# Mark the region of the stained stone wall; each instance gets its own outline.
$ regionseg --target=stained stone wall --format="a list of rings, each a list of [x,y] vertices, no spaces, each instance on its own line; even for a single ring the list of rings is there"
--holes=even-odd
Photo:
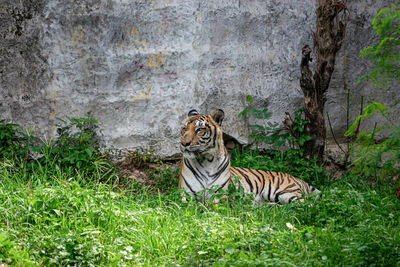
[[[248,143],[248,121],[236,115],[246,106],[245,95],[253,95],[257,107],[266,107],[274,113],[271,121],[281,122],[286,111],[292,112],[302,105],[302,94],[299,84],[300,50],[306,44],[312,44],[311,30],[315,23],[315,1],[282,0],[210,0],[73,0],[0,0],[0,118],[19,123],[47,137],[54,136],[58,117],[74,116],[81,117],[89,113],[99,120],[106,145],[118,148],[152,148],[160,155],[169,156],[178,152],[180,123],[189,109],[195,108],[205,113],[221,107],[226,113],[224,130],[242,143]],[[360,60],[359,53],[372,39],[371,20],[379,9],[391,5],[389,0],[348,0],[351,18],[343,48],[339,54],[326,108],[330,115],[336,136],[342,136],[346,126],[345,99],[344,88],[351,88],[352,118],[357,115],[361,94],[387,103],[399,94],[393,87],[387,94],[379,93],[366,83],[355,85],[354,81],[367,69],[367,63]]]

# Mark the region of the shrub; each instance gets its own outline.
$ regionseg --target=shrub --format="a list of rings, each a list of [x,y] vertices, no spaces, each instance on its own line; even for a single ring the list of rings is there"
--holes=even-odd
[[[91,176],[95,175],[102,179],[111,178],[109,177],[115,169],[111,163],[107,155],[101,151],[100,142],[98,132],[97,120],[93,118],[67,118],[67,121],[59,119],[61,122],[58,126],[57,131],[57,135],[54,141],[44,144],[41,149],[43,156],[39,160],[40,163],[51,168],[76,171],[87,174]]]
[[[18,125],[0,121],[0,159],[13,159],[13,164],[20,164],[22,167],[32,171],[39,168],[45,168],[55,172],[59,170],[77,172],[88,174],[89,177],[95,175],[103,178],[110,178],[110,175],[116,170],[112,165],[106,154],[101,151],[99,140],[97,120],[90,118],[69,118],[65,121],[60,119],[62,123],[58,125],[56,138],[46,143],[40,142],[38,138],[29,133],[24,133]],[[36,153],[36,160],[31,156]]]
[[[295,116],[293,120],[290,117],[291,123],[291,129],[282,128],[278,127],[278,123],[273,123],[267,120],[272,117],[272,112],[269,112],[267,108],[259,110],[251,106],[253,100],[253,96],[247,95],[246,100],[249,104],[243,111],[239,113],[239,116],[254,118],[263,123],[263,125],[259,124],[250,124],[249,127],[251,129],[250,138],[256,141],[256,144],[265,143],[275,150],[287,145],[292,148],[296,148],[301,149],[305,142],[309,141],[311,137],[305,134],[305,126],[307,122],[304,118],[304,108],[301,108],[295,111]]]
[[[347,136],[356,136],[356,130],[361,122],[365,119],[379,113],[384,117],[386,121],[375,124],[374,128],[359,134],[351,145],[351,152],[355,159],[352,165],[354,168],[352,173],[371,176],[378,180],[379,177],[393,177],[399,174],[400,168],[400,127],[394,124],[389,118],[390,109],[378,102],[372,102],[364,108],[363,113],[359,116],[345,134]],[[379,39],[379,43],[371,45],[362,51],[361,56],[365,59],[375,63],[372,69],[358,80],[369,79],[377,88],[384,89],[388,89],[393,83],[393,81],[400,81],[400,56],[399,52],[400,44],[400,2],[396,5],[392,3],[392,8],[386,8],[379,11],[372,22],[375,34]],[[377,141],[375,137],[379,133],[388,133],[388,138],[383,141]],[[396,99],[392,107],[396,106],[400,101],[400,99]]]
[[[352,164],[354,174],[362,174],[376,178],[381,177],[393,177],[399,173],[400,163],[400,127],[394,125],[388,117],[388,112],[386,107],[380,103],[374,102],[364,108],[364,113],[358,117],[345,134],[347,136],[354,136],[358,124],[359,124],[365,119],[379,113],[387,120],[383,125],[377,126],[376,122],[374,129],[360,133],[352,144],[350,152],[354,155],[354,160]],[[386,130],[389,130],[389,137],[385,140],[378,143],[375,139],[377,134]]]
[[[35,139],[34,137],[27,134],[22,131],[20,127],[16,124],[10,123],[6,123],[5,120],[0,120],[0,159],[5,159],[22,158],[26,160],[29,155],[29,153],[33,146],[32,144]]]
[[[358,82],[362,80],[370,80],[377,88],[388,89],[393,83],[393,81],[400,82],[400,56],[399,52],[400,38],[400,1],[396,4],[392,4],[392,8],[386,8],[379,11],[373,20],[372,24],[374,31],[374,35],[379,38],[379,42],[365,48],[361,53],[363,59],[371,61],[374,65],[371,71],[368,72],[359,79]]]

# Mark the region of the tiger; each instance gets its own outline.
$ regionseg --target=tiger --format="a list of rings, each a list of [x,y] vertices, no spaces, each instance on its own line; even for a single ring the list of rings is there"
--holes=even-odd
[[[227,190],[228,186],[238,179],[239,184],[243,187],[245,193],[252,193],[256,201],[260,202],[263,200],[269,203],[289,203],[294,200],[300,201],[304,201],[303,194],[317,194],[321,192],[302,180],[286,173],[236,167],[230,166],[230,156],[224,144],[223,139],[222,121],[225,115],[223,110],[219,109],[215,110],[211,115],[200,114],[197,110],[193,109],[188,112],[187,117],[183,122],[181,133],[180,149],[182,153],[182,158],[180,164],[180,170],[178,187],[193,198],[197,200],[208,199],[221,190]]]

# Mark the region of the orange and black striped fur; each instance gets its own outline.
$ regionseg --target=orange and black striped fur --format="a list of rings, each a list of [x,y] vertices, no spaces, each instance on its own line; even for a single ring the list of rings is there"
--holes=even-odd
[[[319,193],[319,191],[300,179],[285,173],[281,173],[236,167],[231,167],[229,155],[223,143],[223,135],[221,124],[225,113],[221,110],[217,110],[211,115],[206,115],[200,114],[195,110],[191,110],[185,120],[181,131],[182,135],[181,143],[180,147],[183,154],[180,173],[179,184],[179,188],[183,188],[189,195],[196,199],[209,198],[214,193],[221,189],[227,189],[228,185],[233,182],[234,177],[239,177],[239,182],[247,193],[253,193],[256,200],[260,201],[262,199],[272,202],[279,202],[288,203],[293,200],[301,200],[304,194]]]

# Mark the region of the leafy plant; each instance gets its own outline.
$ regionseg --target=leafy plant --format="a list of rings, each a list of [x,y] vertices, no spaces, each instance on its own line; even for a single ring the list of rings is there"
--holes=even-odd
[[[358,174],[363,174],[377,178],[378,176],[387,177],[392,177],[399,174],[400,154],[400,127],[394,125],[388,116],[388,110],[382,103],[374,102],[364,108],[363,114],[358,117],[350,127],[344,136],[351,136],[355,135],[356,129],[361,122],[367,118],[379,113],[386,119],[386,123],[378,127],[376,122],[374,129],[360,133],[352,144],[350,152],[354,155],[355,159],[351,166],[354,166],[353,173]],[[375,138],[377,134],[389,129],[389,137],[385,140],[381,142],[377,142]]]
[[[254,100],[251,95],[246,95],[246,101],[250,104],[244,108],[244,110],[239,113],[239,116],[244,117],[253,117],[258,120],[262,120],[263,125],[257,124],[249,124],[249,127],[251,130],[249,137],[253,139],[258,142],[280,146],[284,145],[285,141],[281,135],[279,134],[280,130],[277,123],[265,122],[267,120],[271,118],[273,112],[269,112],[267,108],[260,110],[250,106]]]
[[[281,172],[290,173],[307,181],[313,181],[314,186],[319,181],[326,180],[328,177],[322,167],[318,165],[316,159],[305,159],[303,152],[303,145],[312,138],[306,134],[305,128],[308,122],[304,118],[304,108],[301,108],[296,111],[293,119],[287,114],[288,117],[285,120],[286,127],[282,129],[277,127],[277,123],[273,123],[267,122],[265,126],[265,120],[269,119],[272,113],[267,111],[267,109],[259,110],[252,107],[248,106],[238,116],[253,116],[258,119],[261,119],[264,125],[249,125],[253,130],[250,135],[250,138],[260,141],[272,146],[272,148],[261,153],[257,150],[253,151],[246,149],[242,151],[237,150],[233,153],[231,162],[233,166],[238,166],[250,168]],[[247,96],[246,100],[251,104],[253,100],[252,96]],[[288,145],[290,148],[281,149],[284,145]]]
[[[97,128],[97,120],[90,118],[68,118],[69,123],[60,119],[65,125],[60,125],[57,129],[58,136],[53,146],[52,152],[57,158],[57,162],[62,166],[68,167],[71,166],[75,166],[79,168],[84,167],[94,160],[94,158],[98,156],[99,152],[98,138],[96,130]],[[72,131],[75,126],[76,131]]]
[[[291,141],[292,147],[294,147],[294,144],[297,144],[298,148],[302,149],[305,143],[313,138],[306,134],[306,132],[305,128],[308,123],[304,118],[304,114],[305,110],[304,107],[295,111],[295,115],[294,119],[291,119],[289,115],[286,116],[288,116],[286,120],[290,120],[290,124],[291,126],[288,130],[289,134],[290,135],[286,138]]]
[[[0,121],[0,159],[16,159],[12,162],[20,164],[25,168],[32,170],[39,164],[43,168],[48,168],[58,170],[68,170],[84,172],[90,174],[100,174],[103,176],[109,175],[115,170],[107,156],[102,152],[99,143],[97,120],[90,118],[68,118],[68,121],[58,119],[63,123],[58,125],[56,138],[46,143],[40,142],[38,138],[28,131],[23,132],[18,125]],[[36,160],[31,156],[35,155]]]
[[[16,158],[23,158],[25,161],[28,157],[29,153],[33,146],[33,142],[35,138],[23,132],[20,127],[16,124],[10,123],[6,123],[5,120],[0,120],[0,159],[3,158],[7,159]]]
[[[358,117],[345,134],[347,136],[356,136],[356,130],[362,121],[378,113],[382,115],[386,120],[383,124],[375,123],[373,129],[358,134],[355,140],[351,145],[351,151],[354,156],[354,160],[353,164],[354,168],[353,173],[363,174],[377,178],[381,176],[386,178],[395,176],[400,173],[400,127],[394,124],[388,117],[390,110],[382,104],[377,102],[373,102],[363,109],[363,113]],[[364,59],[372,61],[374,65],[371,71],[361,77],[358,81],[365,79],[369,80],[378,88],[383,89],[387,89],[392,85],[394,81],[400,81],[400,8],[399,4],[392,4],[392,8],[381,9],[375,17],[372,22],[375,33],[379,38],[380,42],[364,49],[361,54]],[[381,133],[388,133],[388,138],[383,141],[376,141],[376,136]],[[396,106],[399,102],[397,98],[392,106]]]
[[[98,128],[96,119],[92,118],[67,118],[68,121],[58,119],[62,122],[58,125],[57,132],[57,136],[54,141],[44,145],[41,150],[43,156],[39,161],[41,164],[54,166],[60,169],[68,170],[66,169],[78,170],[85,173],[92,174],[98,174],[102,176],[110,175],[114,170],[112,165],[106,154],[102,153],[100,149],[99,138],[97,131]]]
[[[296,143],[300,149],[303,146],[305,142],[311,139],[311,137],[305,134],[304,126],[307,124],[307,121],[303,119],[304,107],[296,111],[294,120],[292,122],[293,126],[291,131],[283,131],[283,128],[278,127],[278,123],[274,123],[267,121],[272,116],[272,112],[269,112],[267,108],[259,110],[251,106],[253,100],[253,96],[247,95],[246,100],[249,104],[243,111],[239,113],[239,116],[246,117],[253,117],[259,121],[263,121],[263,125],[259,124],[249,124],[251,131],[249,137],[257,142],[261,142],[272,146],[272,148],[279,148],[287,144],[288,144],[293,148]]]
[[[399,51],[400,41],[400,1],[396,4],[393,3],[391,8],[387,8],[380,10],[373,20],[372,23],[374,31],[374,35],[379,38],[379,43],[367,47],[360,53],[363,59],[371,61],[374,65],[371,71],[362,76],[358,81],[365,80],[370,80],[377,88],[388,89],[393,83],[393,81],[400,81],[400,55]]]

